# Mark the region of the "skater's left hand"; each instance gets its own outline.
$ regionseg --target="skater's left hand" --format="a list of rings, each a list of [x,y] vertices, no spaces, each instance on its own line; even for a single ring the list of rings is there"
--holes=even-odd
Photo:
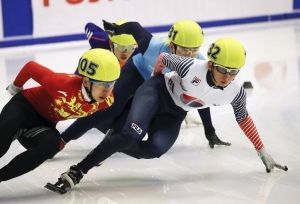
[[[160,54],[157,59],[152,73],[151,76],[154,76],[158,74],[162,74],[163,71],[165,67],[162,62],[163,57],[169,54],[163,52],[163,53]]]
[[[116,27],[117,29],[118,25],[114,23],[110,23],[104,20],[102,20],[103,22],[103,26],[105,30],[108,34],[112,36],[114,35],[118,35],[118,33],[116,31]]]
[[[7,88],[6,86],[6,90],[9,91],[7,92],[13,96],[19,92],[23,90],[23,87],[19,87],[15,86],[12,82]]]
[[[187,114],[184,120],[185,120],[186,126],[186,128],[189,128],[191,125],[192,124],[198,125],[203,124],[193,116],[191,114],[187,113]]]
[[[287,166],[283,166],[275,162],[271,156],[266,152],[265,148],[263,148],[257,151],[259,156],[263,162],[266,168],[267,173],[271,173],[269,172],[275,168],[273,167],[275,167],[282,170],[287,171],[288,169],[288,167]]]

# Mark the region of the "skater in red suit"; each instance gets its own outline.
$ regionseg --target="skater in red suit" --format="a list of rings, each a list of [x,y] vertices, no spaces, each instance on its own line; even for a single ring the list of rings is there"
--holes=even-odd
[[[49,69],[33,61],[28,62],[21,70],[12,84],[7,87],[7,91],[13,96],[11,99],[3,108],[0,115],[0,130],[1,134],[0,149],[0,158],[6,153],[14,140],[18,140],[27,150],[18,155],[14,158],[5,166],[0,169],[0,182],[9,180],[22,175],[36,168],[46,160],[54,155],[59,151],[61,138],[59,131],[56,128],[56,124],[60,121],[88,116],[97,111],[110,107],[114,102],[114,98],[112,90],[116,81],[120,75],[120,65],[114,54],[107,50],[103,49],[93,49],[84,53],[80,59],[78,65],[78,71],[82,76],[71,74],[59,73],[55,73]],[[30,79],[33,79],[41,85],[39,86],[22,90],[23,85]]]

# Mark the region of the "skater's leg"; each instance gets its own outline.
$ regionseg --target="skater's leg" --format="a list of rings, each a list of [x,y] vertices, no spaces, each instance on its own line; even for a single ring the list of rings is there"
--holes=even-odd
[[[151,122],[157,111],[160,107],[160,97],[159,91],[152,87],[147,85],[149,83],[151,84],[153,80],[148,80],[138,89],[134,97],[128,117],[125,125],[122,131],[118,134],[114,135],[114,134],[109,137],[104,139],[87,157],[78,164],[79,169],[81,169],[83,173],[87,173],[93,167],[103,161],[116,152],[120,151],[137,143],[142,140],[146,133]]]
[[[26,138],[20,137],[19,139],[21,143],[26,143],[26,148],[28,148],[26,151],[18,155],[7,164],[7,165],[0,169],[0,181],[5,181],[22,175],[36,168],[46,160],[55,154],[59,149],[60,140],[60,136],[59,132],[55,129],[48,129],[44,131],[33,137]]]
[[[180,130],[181,124],[185,117],[187,113],[186,111],[179,107],[174,103],[165,86],[159,88],[160,107],[155,117],[152,121],[148,129],[148,138],[146,141],[142,141],[132,146],[122,150],[122,152],[128,155],[138,159],[143,158],[148,159],[155,158],[159,157],[165,153],[172,147],[176,140],[178,136]],[[148,117],[145,114],[144,117]]]
[[[11,144],[15,138],[16,134],[20,129],[40,124],[40,119],[38,115],[36,118],[36,112],[32,106],[22,94],[23,93],[19,93],[14,96],[11,99],[3,108],[0,115],[0,157],[2,157],[8,150]]]
[[[185,113],[182,113],[182,118],[171,117],[168,115],[156,116],[154,120],[152,121],[150,126],[148,130],[148,139],[145,141],[141,141],[137,144],[123,150],[122,149],[122,153],[138,159],[144,158],[145,159],[159,158],[159,157],[167,152],[173,145],[178,137],[180,129]]]

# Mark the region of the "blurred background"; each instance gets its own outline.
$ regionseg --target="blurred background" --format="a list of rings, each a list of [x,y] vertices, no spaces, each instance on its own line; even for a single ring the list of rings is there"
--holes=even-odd
[[[151,32],[166,32],[175,21],[189,19],[198,22],[202,28],[261,22],[266,22],[298,18],[300,18],[300,0],[228,0],[224,1],[216,0],[203,0],[199,1],[193,0],[163,0],[98,0],[5,0],[1,0],[0,31],[0,47],[8,47],[21,45],[38,44],[77,40],[85,40],[84,27],[87,22],[95,22],[101,24],[103,18],[111,23],[123,19],[139,22]]]

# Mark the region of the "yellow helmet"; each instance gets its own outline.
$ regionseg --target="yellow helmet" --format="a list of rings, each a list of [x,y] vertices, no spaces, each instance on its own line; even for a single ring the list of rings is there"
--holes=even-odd
[[[246,59],[246,52],[242,44],[238,41],[232,38],[220,38],[212,44],[211,45],[208,50],[207,53],[208,58],[213,62],[219,65],[226,67],[235,69],[239,69],[243,66],[244,66]]]
[[[202,29],[196,22],[189,20],[183,20],[176,22],[170,29],[168,35],[170,41],[177,45],[184,47],[200,47],[202,44],[204,40],[204,35]]]
[[[83,76],[85,76],[93,80],[99,81],[110,82],[118,79],[120,75],[120,65],[118,60],[115,55],[111,52],[105,49],[95,48],[97,49],[92,49],[85,52],[80,59],[78,65],[78,72]]]
[[[131,35],[126,34],[122,34],[120,35],[115,35],[111,36],[109,35],[110,40],[115,43],[121,45],[132,45],[136,44],[136,42],[133,36]],[[118,25],[121,25],[129,21],[122,20],[115,23]]]

